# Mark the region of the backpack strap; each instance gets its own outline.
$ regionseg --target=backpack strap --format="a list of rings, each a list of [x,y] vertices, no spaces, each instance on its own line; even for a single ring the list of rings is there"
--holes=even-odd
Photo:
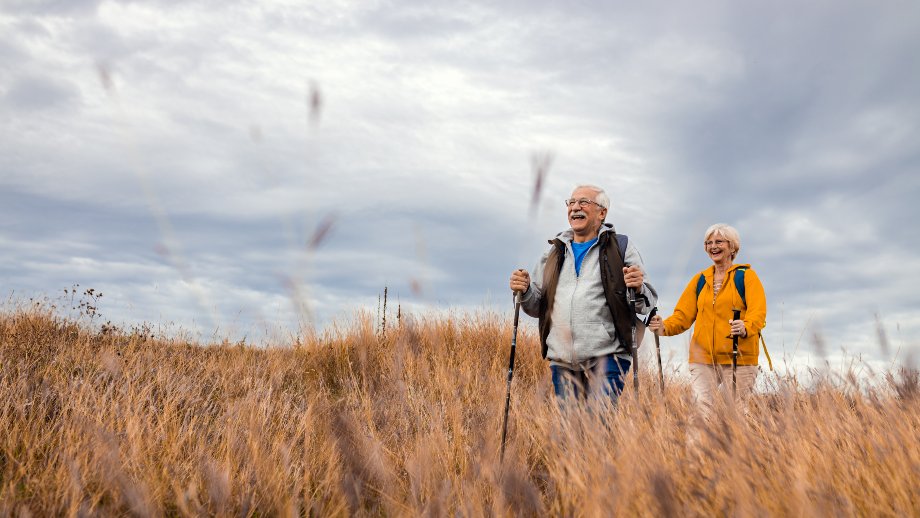
[[[626,264],[625,259],[626,252],[628,244],[628,236],[623,234],[615,233],[617,244],[619,249],[620,257],[624,265]],[[646,296],[641,293],[641,290],[637,290],[637,296],[644,300],[647,305],[650,305],[650,302]]]
[[[747,268],[739,268],[735,270],[734,279],[734,283],[737,291],[740,296],[743,303],[746,308],[746,303],[744,279],[744,273]],[[696,293],[698,298],[705,284],[705,274],[701,273],[697,282]]]
[[[616,237],[617,243],[622,261],[625,265],[625,257],[626,251],[628,244],[628,236],[623,234],[618,234],[617,232]]]
[[[744,279],[744,275],[746,268],[741,267],[735,270],[734,281],[735,286],[738,293],[743,303],[746,308],[745,288]]]
[[[773,367],[772,360],[767,349],[767,347],[763,338],[762,333],[759,333],[761,343],[763,346],[764,352],[767,358],[770,370],[773,371]]]

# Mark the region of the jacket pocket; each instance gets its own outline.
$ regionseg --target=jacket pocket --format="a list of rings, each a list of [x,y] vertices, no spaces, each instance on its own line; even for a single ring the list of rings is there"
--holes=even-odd
[[[606,322],[592,321],[584,324],[583,329],[579,334],[578,338],[586,352],[597,351],[610,345],[612,342],[615,331],[612,324],[610,324],[610,330],[608,330]]]
[[[616,337],[616,329],[614,323],[605,321],[601,323],[602,327],[604,328],[611,343]]]

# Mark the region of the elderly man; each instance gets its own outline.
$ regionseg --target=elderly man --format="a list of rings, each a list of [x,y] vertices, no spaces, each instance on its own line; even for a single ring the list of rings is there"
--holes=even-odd
[[[571,228],[558,234],[536,267],[533,276],[521,268],[511,274],[510,286],[513,291],[521,293],[521,306],[527,314],[538,319],[543,357],[549,360],[555,394],[564,400],[569,394],[582,399],[589,394],[604,394],[615,404],[624,385],[624,378],[631,365],[632,327],[638,322],[627,301],[627,287],[636,289],[636,312],[646,315],[657,302],[657,293],[647,280],[639,251],[626,236],[616,234],[612,225],[605,222],[610,199],[600,187],[580,184],[565,203]]]

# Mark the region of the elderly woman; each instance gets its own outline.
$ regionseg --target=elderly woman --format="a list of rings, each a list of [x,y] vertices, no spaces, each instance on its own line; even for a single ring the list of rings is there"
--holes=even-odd
[[[743,403],[751,393],[758,371],[759,344],[758,339],[765,322],[767,308],[765,294],[759,278],[749,264],[733,264],[734,260],[741,248],[740,237],[736,229],[726,224],[715,224],[704,233],[704,247],[713,264],[693,277],[684,290],[671,316],[663,320],[657,315],[650,320],[649,329],[664,336],[673,336],[684,332],[696,323],[690,344],[689,363],[693,391],[705,418],[711,415],[715,394],[720,390],[725,398],[732,398],[732,368],[733,338],[738,336],[738,349],[735,397]],[[735,319],[732,312],[740,309],[740,318]]]

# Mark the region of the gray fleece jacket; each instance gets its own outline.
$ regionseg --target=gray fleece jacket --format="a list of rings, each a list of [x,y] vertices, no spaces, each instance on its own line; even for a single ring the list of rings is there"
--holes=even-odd
[[[617,336],[611,312],[607,305],[601,280],[599,260],[599,246],[595,242],[584,256],[580,269],[580,275],[576,275],[573,250],[571,244],[574,234],[571,228],[555,236],[565,243],[565,256],[557,287],[551,316],[552,322],[547,341],[547,359],[556,364],[560,364],[572,369],[581,370],[592,367],[595,358],[613,353],[622,358],[630,359],[630,352]],[[639,252],[630,238],[625,253],[625,264],[639,266],[644,275],[644,284],[637,296],[637,313],[644,315],[657,305],[657,294],[650,282]],[[543,293],[543,273],[549,254],[547,250],[531,274],[531,285],[521,298],[521,306],[525,313],[535,318],[539,316],[540,301]],[[599,233],[613,231],[612,225],[604,224]]]

